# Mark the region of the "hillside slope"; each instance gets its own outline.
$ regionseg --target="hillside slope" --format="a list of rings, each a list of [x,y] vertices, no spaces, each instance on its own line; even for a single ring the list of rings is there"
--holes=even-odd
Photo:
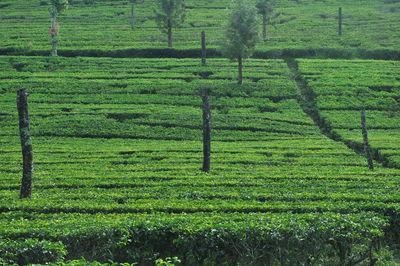
[[[362,136],[359,131],[360,125],[360,110],[365,108],[367,116],[367,127],[369,131],[369,142],[374,151],[374,156],[388,166],[400,168],[400,160],[398,147],[400,130],[398,123],[400,108],[399,101],[400,81],[398,75],[400,71],[400,64],[395,61],[379,61],[357,60],[352,61],[326,60],[298,60],[300,72],[307,83],[315,98],[317,108],[322,116],[330,125],[333,131],[340,136],[344,142],[354,146],[362,146]]]
[[[244,87],[235,85],[235,64],[221,59],[209,60],[207,67],[201,67],[196,59],[126,59],[92,58],[1,57],[0,102],[2,107],[0,117],[0,229],[0,248],[24,244],[26,240],[60,242],[69,253],[66,258],[72,259],[84,256],[88,259],[126,261],[150,264],[158,257],[179,256],[185,264],[240,264],[276,262],[290,265],[307,262],[340,264],[368,258],[367,254],[383,239],[398,239],[399,187],[399,170],[379,167],[374,171],[368,171],[365,159],[339,142],[335,142],[321,134],[320,130],[302,110],[298,102],[300,93],[284,60],[250,60],[246,62]],[[32,200],[18,200],[20,173],[20,148],[15,101],[15,86],[29,88],[35,164],[35,187]],[[212,88],[213,119],[212,170],[210,174],[201,173],[201,100],[198,94],[200,88]]]
[[[259,45],[258,49],[262,51],[274,49],[303,49],[336,48],[378,50],[383,49],[396,50],[400,49],[400,15],[400,2],[384,0],[324,0],[303,0],[299,1],[279,0],[276,9],[277,17],[272,20],[268,28],[268,41]],[[129,1],[95,0],[93,5],[85,4],[83,0],[74,0],[67,11],[59,16],[60,28],[60,50],[66,52],[85,50],[103,51],[133,48],[163,48],[167,47],[165,35],[158,30],[154,21],[153,2],[149,1],[136,5],[135,26],[133,30],[130,23],[131,5]],[[5,52],[15,50],[19,53],[39,52],[45,55],[50,49],[48,1],[44,0],[23,1],[19,0],[2,0],[0,6],[0,51]],[[220,46],[223,31],[227,18],[230,0],[186,0],[187,18],[182,28],[174,30],[174,47],[180,49],[199,48],[200,31],[206,30],[209,47],[214,48]],[[338,7],[343,7],[344,22],[343,27],[343,36],[339,37],[337,19]]]

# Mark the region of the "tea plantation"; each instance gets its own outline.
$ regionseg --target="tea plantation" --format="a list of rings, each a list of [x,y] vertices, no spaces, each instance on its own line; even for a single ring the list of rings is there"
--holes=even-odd
[[[303,265],[398,265],[400,254],[400,104],[399,22],[400,0],[378,0],[282,0],[277,2],[276,15],[268,29],[268,41],[258,44],[254,57],[244,61],[244,85],[237,85],[237,63],[220,57],[219,49],[230,0],[186,0],[187,17],[183,27],[174,30],[174,49],[166,48],[166,36],[155,27],[152,0],[137,5],[134,28],[130,23],[131,1],[72,0],[68,10],[59,16],[60,30],[59,57],[50,57],[48,1],[0,0],[0,264],[99,265]],[[20,136],[15,92],[20,88],[28,89],[34,164],[34,185],[31,199],[19,199],[22,172]],[[201,92],[209,88],[212,114],[211,172],[205,173],[201,169],[203,159],[202,104]],[[375,170],[369,170],[364,154],[360,118],[360,109],[366,109],[368,134]],[[199,33],[206,30],[210,57],[204,67],[199,58]],[[344,36],[337,37],[337,8],[344,7]]]
[[[6,251],[31,239],[38,245],[49,242],[51,254],[62,256],[52,249],[60,240],[70,259],[84,256],[88,259],[126,261],[148,263],[158,257],[179,256],[188,264],[229,262],[243,264],[279,261],[289,264],[308,261],[337,263],[355,260],[377,244],[385,232],[396,240],[399,205],[398,187],[400,182],[398,170],[379,167],[374,171],[369,171],[364,157],[355,153],[343,144],[327,138],[299,106],[300,91],[290,76],[290,71],[283,60],[248,60],[246,84],[240,87],[233,82],[235,65],[223,59],[210,60],[207,67],[201,67],[195,59],[146,59],[2,57],[1,100],[1,170],[2,182],[0,187],[1,233]],[[31,200],[19,200],[20,156],[14,89],[10,83],[29,88],[33,139],[35,150],[35,191]],[[211,174],[203,174],[200,170],[202,153],[201,142],[201,99],[198,92],[201,87],[212,87],[213,119],[213,161]],[[343,256],[341,247],[348,251]],[[312,245],[315,241],[324,245]]]
[[[274,18],[270,22],[267,30],[268,41],[260,44],[257,49],[261,52],[269,50],[282,50],[299,55],[312,53],[321,48],[330,48],[335,55],[340,57],[356,51],[362,54],[377,50],[384,56],[400,49],[400,2],[396,0],[279,0],[276,6]],[[68,10],[59,16],[60,28],[60,53],[66,55],[104,55],[116,54],[120,56],[133,53],[132,48],[138,53],[143,49],[142,53],[151,54],[147,49],[159,48],[158,53],[169,53],[161,50],[167,46],[165,34],[159,31],[154,20],[154,1],[144,1],[144,3],[135,5],[135,16],[133,30],[131,24],[131,1],[94,0],[92,4],[86,4],[89,0],[72,0]],[[13,52],[48,55],[50,16],[48,12],[49,0],[2,0],[0,6],[0,53]],[[200,31],[205,30],[210,48],[217,48],[221,42],[231,0],[186,0],[187,13],[185,23],[179,28],[174,30],[174,46],[179,51],[199,48]],[[338,36],[338,6],[343,7],[343,36]],[[182,52],[176,52],[171,56],[182,56]],[[189,51],[190,56],[198,55]]]
[[[300,60],[300,68],[307,83],[315,98],[315,102],[322,116],[328,121],[334,132],[350,145],[362,142],[362,136],[357,132],[360,127],[360,109],[366,109],[370,139],[370,143],[375,152],[376,159],[381,160],[388,166],[400,168],[400,160],[398,147],[399,139],[399,130],[398,121],[400,113],[399,97],[400,89],[400,63],[393,61],[366,61],[304,60]]]

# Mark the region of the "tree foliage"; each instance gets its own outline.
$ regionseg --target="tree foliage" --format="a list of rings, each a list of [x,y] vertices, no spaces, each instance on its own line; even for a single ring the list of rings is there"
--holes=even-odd
[[[258,40],[258,25],[256,8],[249,5],[246,0],[234,0],[231,13],[226,32],[226,37],[223,49],[223,54],[232,60],[237,60],[238,64],[238,84],[242,84],[243,80],[243,60],[252,54]]]
[[[58,12],[56,13],[60,13],[64,11],[68,8],[68,0],[51,0],[51,6]]]
[[[167,32],[169,27],[178,27],[184,22],[185,18],[185,11],[184,0],[155,0],[157,8],[154,10],[155,14],[155,19],[158,26],[163,32]]]
[[[250,57],[258,41],[258,25],[256,13],[256,9],[249,4],[248,4],[246,0],[234,0],[232,7],[232,12],[231,12],[229,21],[227,26],[225,42],[223,48],[224,55],[231,59],[237,59],[238,57],[245,58]]]
[[[257,9],[259,14],[264,15],[268,17],[272,15],[273,13],[274,8],[276,3],[276,0],[258,0],[256,4]]]
[[[274,15],[274,7],[276,3],[276,0],[258,0],[258,3],[257,1],[256,5],[258,12],[262,17],[262,23],[263,27],[262,31],[263,39],[265,42],[267,38],[267,25],[268,23]]]

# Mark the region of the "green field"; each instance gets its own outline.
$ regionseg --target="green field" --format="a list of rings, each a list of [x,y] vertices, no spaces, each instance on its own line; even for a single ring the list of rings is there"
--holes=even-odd
[[[274,19],[268,29],[268,41],[259,45],[257,49],[261,51],[283,49],[351,48],[355,49],[380,50],[384,49],[395,50],[400,48],[400,2],[393,0],[359,0],[355,1],[333,0],[320,1],[316,0],[281,0],[277,3],[275,11],[281,15]],[[83,0],[74,0],[67,11],[60,15],[60,51],[98,50],[103,51],[133,48],[166,48],[166,36],[157,29],[154,19],[153,6],[153,1],[146,1],[142,4],[136,4],[136,25],[133,31],[130,25],[130,17],[131,7],[129,1],[95,0],[93,5],[86,5]],[[49,32],[50,18],[48,13],[49,1],[43,0],[24,1],[20,0],[2,0],[0,6],[0,36],[1,41],[0,50],[13,49],[20,51],[41,51],[45,53],[49,50],[50,42]],[[186,0],[187,18],[182,28],[174,30],[174,47],[180,49],[200,48],[200,31],[205,30],[207,34],[209,47],[215,48],[219,46],[224,35],[223,31],[228,11],[230,0]],[[338,36],[337,15],[339,6],[343,8],[343,36]]]
[[[253,58],[244,61],[244,85],[237,85],[237,63],[220,57],[219,51],[231,0],[186,0],[187,16],[183,27],[174,30],[174,49],[168,49],[165,35],[158,30],[154,21],[153,0],[136,5],[135,28],[130,27],[130,1],[96,0],[91,5],[85,0],[72,0],[66,12],[59,16],[60,30],[59,57],[50,57],[49,0],[0,0],[0,264],[103,265],[173,265],[156,263],[158,259],[174,262],[167,257],[178,257],[182,265],[398,265],[400,256],[400,75],[400,0],[279,0],[276,7],[277,16],[268,27],[268,41],[259,43]],[[34,187],[31,199],[19,199],[22,171],[16,93],[21,87],[29,91],[29,108],[34,157]],[[212,139],[211,172],[202,172],[203,145],[201,92],[209,88],[212,111]],[[370,171],[363,151],[360,112],[363,107],[366,111],[369,140],[375,169]],[[206,30],[209,56],[206,67],[198,59],[201,30]],[[344,7],[343,36],[338,36],[337,7]]]
[[[378,161],[376,171],[367,170],[365,158],[345,146],[326,137],[300,107],[300,90],[292,80],[289,68],[283,60],[249,60],[246,65],[246,83],[242,87],[235,84],[235,64],[223,59],[210,59],[207,67],[201,67],[197,59],[143,59],[12,57],[1,57],[2,75],[0,82],[1,98],[1,158],[0,210],[1,236],[6,239],[20,240],[28,238],[57,242],[62,241],[69,253],[66,258],[110,259],[145,262],[155,254],[166,257],[176,255],[185,259],[185,263],[245,263],[281,260],[288,264],[307,261],[338,263],[342,259],[350,261],[361,255],[398,221],[396,217],[400,209],[398,189],[400,181],[398,170],[382,168]],[[20,173],[20,149],[15,101],[15,89],[11,84],[29,88],[33,140],[35,153],[35,189],[32,200],[18,200]],[[206,175],[200,171],[202,157],[201,130],[201,102],[199,88],[212,87],[213,120],[212,171]],[[295,249],[321,238],[348,244],[350,253],[340,259],[340,248],[328,242],[318,250],[311,248],[301,257]],[[136,239],[136,235],[166,242],[164,249],[149,241],[147,249],[141,247],[142,241],[121,244],[123,237]],[[264,254],[253,240],[269,245],[276,244],[288,254]],[[234,251],[231,240],[243,245],[255,245],[249,252],[261,252],[260,258]],[[207,250],[190,255],[193,251],[178,241],[190,241],[198,237],[198,246]],[[221,245],[220,251],[207,245],[207,241],[216,241],[215,245]],[[334,231],[329,227],[336,223],[346,224]],[[241,235],[252,233],[254,238],[235,239]],[[214,230],[223,230],[224,238],[213,234]],[[264,230],[252,232],[260,226],[272,235],[264,236]],[[285,247],[285,241],[293,241],[293,246]],[[391,229],[391,234],[396,234],[398,229]],[[169,235],[163,238],[159,232]]]
[[[324,60],[300,60],[300,68],[310,88],[316,96],[316,103],[321,114],[331,125],[334,131],[338,133],[345,141],[362,143],[362,136],[359,131],[360,126],[360,109],[366,109],[370,143],[377,153],[386,160],[388,165],[400,168],[399,138],[400,94],[400,82],[398,74],[400,70],[400,63],[393,61],[346,61]]]

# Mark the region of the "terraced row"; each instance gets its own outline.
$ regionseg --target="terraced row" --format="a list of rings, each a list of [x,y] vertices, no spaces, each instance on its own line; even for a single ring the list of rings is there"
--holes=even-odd
[[[400,198],[396,193],[400,184],[399,170],[379,167],[374,171],[369,171],[364,158],[342,144],[328,139],[302,110],[298,102],[300,91],[290,76],[290,72],[283,60],[248,60],[245,64],[245,85],[239,87],[234,80],[237,65],[221,59],[210,60],[207,67],[201,67],[197,60],[17,57],[1,57],[0,102],[0,229],[0,251],[10,255],[21,246],[43,253],[70,259],[85,257],[89,259],[126,261],[150,264],[158,257],[179,256],[188,264],[254,263],[268,260],[290,264],[314,262],[348,263],[362,256],[385,236],[386,240],[396,239]],[[21,171],[17,116],[15,105],[15,91],[21,86],[29,88],[35,167],[35,185],[32,200],[18,200],[18,194]],[[201,128],[201,100],[199,94],[200,88],[211,88],[213,111],[212,170],[208,175],[200,171],[202,157]],[[340,253],[342,248],[351,250],[344,255]],[[259,257],[248,256],[259,251]],[[15,257],[2,259],[15,262]],[[64,249],[70,254],[57,252]]]
[[[268,41],[260,45],[259,50],[274,49],[342,48],[383,49],[399,49],[399,2],[374,0],[352,1],[331,0],[322,2],[314,0],[293,1],[287,0],[280,0],[275,11],[281,15],[272,20],[272,24],[268,29]],[[153,1],[148,1],[136,5],[135,30],[131,29],[130,21],[131,7],[129,1],[95,1],[94,5],[86,5],[83,0],[74,0],[70,7],[59,19],[61,27],[60,34],[60,48],[65,51],[78,50],[109,50],[133,48],[153,48],[166,46],[165,35],[157,29],[153,17]],[[13,48],[23,52],[36,51],[45,52],[49,50],[49,18],[47,1],[37,0],[29,2],[19,0],[15,1],[2,1],[0,8],[0,18],[2,22],[0,26],[1,49]],[[199,35],[201,30],[206,30],[210,47],[219,47],[223,34],[223,25],[225,24],[230,1],[224,0],[201,1],[195,0],[187,0],[186,4],[188,8],[187,20],[182,28],[174,30],[174,39],[175,47],[182,49],[199,48]],[[339,38],[337,34],[337,9],[340,5],[344,9],[344,36]]]
[[[350,61],[320,60],[316,61],[308,60],[299,60],[300,70],[307,81],[310,89],[315,95],[316,103],[322,117],[329,121],[334,131],[338,133],[345,141],[350,142],[362,143],[362,137],[357,130],[360,126],[360,110],[365,107],[367,118],[367,126],[369,130],[369,138],[371,147],[377,151],[383,160],[388,160],[388,164],[395,167],[400,167],[399,146],[400,127],[398,123],[400,111],[399,101],[400,97],[400,81],[398,76],[400,65],[397,61]]]

